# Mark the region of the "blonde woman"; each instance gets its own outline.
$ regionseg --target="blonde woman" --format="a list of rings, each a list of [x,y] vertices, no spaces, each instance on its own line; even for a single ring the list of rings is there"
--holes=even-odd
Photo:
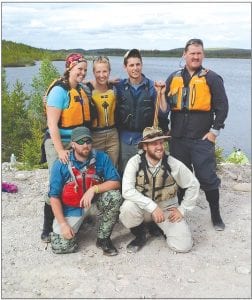
[[[90,88],[92,95],[92,100],[95,106],[96,110],[96,118],[93,119],[92,124],[93,147],[98,150],[102,150],[108,153],[111,158],[114,165],[117,166],[118,162],[119,152],[119,140],[118,133],[115,122],[116,96],[116,91],[112,84],[113,83],[109,83],[109,79],[111,68],[110,63],[108,58],[104,56],[100,56],[95,58],[93,62],[93,72],[95,79],[86,84]]]

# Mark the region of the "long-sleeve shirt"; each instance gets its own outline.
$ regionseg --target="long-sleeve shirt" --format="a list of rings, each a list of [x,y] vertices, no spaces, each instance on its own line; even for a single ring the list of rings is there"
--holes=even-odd
[[[201,138],[208,132],[212,130],[218,131],[222,128],[224,128],[224,122],[227,116],[228,112],[228,99],[225,90],[222,78],[217,74],[211,70],[209,70],[206,75],[206,82],[209,87],[211,95],[211,111],[207,112],[199,111],[195,112],[186,110],[187,111],[171,111],[170,121],[171,127],[171,135],[174,137]],[[181,73],[185,87],[186,85],[187,87],[191,79],[191,77],[187,69],[185,67]],[[173,76],[177,71],[171,74],[166,81],[167,90],[167,94],[168,94]],[[195,74],[199,72],[202,68],[201,66],[195,73]]]
[[[169,155],[168,158],[168,163],[171,169],[171,174],[179,187],[187,189],[186,190],[183,200],[178,208],[183,216],[186,210],[191,210],[195,207],[197,198],[199,193],[200,186],[198,181],[192,172],[181,162],[173,157]],[[157,205],[151,198],[147,197],[141,193],[136,189],[136,175],[139,169],[139,166],[141,159],[139,154],[135,154],[128,162],[126,167],[124,171],[122,182],[122,195],[125,200],[131,201],[138,205],[139,207],[147,212],[152,213],[156,209]],[[156,166],[152,166],[147,159],[148,167],[152,169],[150,169],[151,173],[154,173],[156,169],[160,167],[162,161],[161,159]]]

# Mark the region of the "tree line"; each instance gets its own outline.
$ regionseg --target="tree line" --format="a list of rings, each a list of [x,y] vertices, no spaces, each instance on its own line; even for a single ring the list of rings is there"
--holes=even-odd
[[[128,49],[113,48],[95,49],[88,50],[82,49],[67,49],[51,50],[39,48],[32,47],[21,43],[17,43],[10,41],[2,40],[2,67],[12,67],[32,65],[35,64],[35,61],[46,59],[53,61],[61,60],[63,61],[68,54],[72,52],[77,52],[81,53],[85,56],[90,57],[101,55],[112,56],[123,56]],[[225,49],[220,48],[216,49],[205,49],[206,57],[213,58],[251,58],[251,51],[248,49],[239,49],[227,48]],[[183,52],[183,48],[175,48],[177,49],[165,50],[141,50],[142,55],[148,57],[181,57]]]

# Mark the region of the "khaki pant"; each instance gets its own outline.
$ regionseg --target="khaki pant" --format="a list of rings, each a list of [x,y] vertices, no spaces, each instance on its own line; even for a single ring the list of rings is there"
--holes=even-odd
[[[177,200],[171,200],[159,202],[159,206],[163,211],[165,215],[165,221],[157,224],[163,231],[167,238],[167,243],[169,247],[173,250],[177,252],[187,252],[191,250],[193,243],[191,233],[189,227],[184,218],[179,222],[172,223],[168,221],[169,212],[167,209],[171,207],[177,207]],[[122,205],[120,209],[120,213],[119,218],[120,220],[126,228],[131,228],[140,225],[143,221],[148,222],[152,221],[151,214],[147,212],[142,209],[136,204],[130,201],[125,200]]]
[[[117,167],[119,155],[119,139],[118,132],[116,128],[114,128],[104,131],[92,131],[92,135],[93,141],[92,145],[94,149],[101,150],[107,153],[110,157],[115,167],[116,166]]]

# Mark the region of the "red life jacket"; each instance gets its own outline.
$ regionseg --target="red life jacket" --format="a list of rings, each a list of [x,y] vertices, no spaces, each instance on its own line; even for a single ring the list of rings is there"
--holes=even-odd
[[[80,207],[80,201],[85,192],[86,191],[92,186],[101,183],[101,180],[99,176],[97,176],[96,172],[95,163],[95,159],[93,158],[90,162],[89,166],[88,166],[82,171],[79,170],[73,166],[71,162],[68,165],[69,171],[71,174],[71,179],[64,186],[62,193],[62,197],[61,197],[63,204],[73,207]]]

